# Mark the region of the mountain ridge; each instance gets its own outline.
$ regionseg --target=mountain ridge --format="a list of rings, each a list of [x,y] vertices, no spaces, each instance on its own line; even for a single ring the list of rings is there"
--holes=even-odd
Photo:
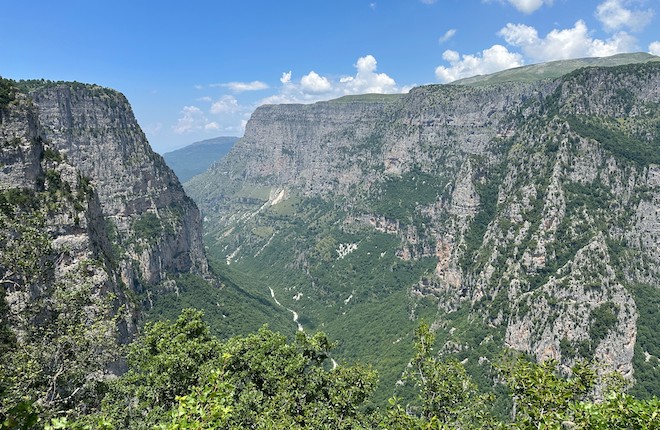
[[[654,61],[660,61],[660,57],[644,52],[620,54],[607,57],[590,57],[567,60],[559,60],[522,66],[501,71],[485,75],[478,75],[457,80],[450,83],[450,85],[485,85],[510,81],[527,82],[535,81],[543,79],[550,79],[557,78],[578,69],[586,67],[609,67]]]

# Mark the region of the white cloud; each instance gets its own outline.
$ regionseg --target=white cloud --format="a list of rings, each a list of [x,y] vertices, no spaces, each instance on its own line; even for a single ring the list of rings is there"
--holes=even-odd
[[[541,7],[545,4],[552,5],[553,0],[508,0],[508,2],[520,11],[526,14],[530,14],[535,11]]]
[[[172,127],[176,134],[189,134],[201,137],[219,132],[240,135],[244,132],[247,121],[252,113],[259,105],[266,104],[299,103],[308,103],[335,98],[350,94],[377,93],[400,93],[409,91],[409,87],[402,88],[397,86],[395,80],[385,73],[379,73],[377,60],[371,55],[366,55],[357,59],[355,65],[355,74],[350,76],[338,77],[325,76],[315,71],[311,71],[299,79],[293,79],[293,71],[283,72],[280,78],[281,85],[275,95],[262,99],[256,103],[246,104],[241,103],[241,97],[227,94],[215,99],[207,110],[203,110],[196,106],[185,106],[182,110],[176,125]],[[228,85],[221,85],[217,84],[213,87],[223,87],[231,89]],[[205,102],[209,103],[209,98],[202,98]]]
[[[318,94],[326,93],[332,90],[332,85],[329,80],[325,77],[318,75],[316,72],[312,71],[310,73],[302,77],[301,81],[301,85],[303,92],[307,93]]]
[[[523,58],[519,53],[511,52],[504,46],[496,44],[476,55],[461,55],[457,52],[452,50],[446,50],[443,54],[443,59],[450,63],[450,67],[440,66],[436,68],[435,73],[438,80],[444,83],[451,82],[458,79],[476,75],[493,73],[502,70],[523,65]]]
[[[351,94],[378,93],[396,93],[407,92],[410,88],[401,88],[397,86],[395,80],[386,74],[377,72],[377,61],[371,54],[359,58],[354,66],[357,74],[350,76],[343,76],[337,81],[313,71],[302,77],[299,82],[293,82],[292,77],[292,72],[285,72],[279,80],[283,83],[279,93],[261,100],[259,104],[304,103],[311,103],[321,100],[325,100]]]
[[[253,81],[251,82],[233,82],[218,84],[212,84],[211,87],[222,87],[230,89],[233,93],[239,93],[247,91],[254,91],[268,89],[269,87],[266,83],[259,81]]]
[[[615,34],[607,40],[595,39],[590,36],[589,31],[584,21],[580,20],[575,23],[573,28],[559,30],[555,29],[542,38],[538,34],[535,28],[522,24],[508,24],[497,33],[511,45],[520,48],[525,55],[535,61],[539,62],[584,57],[597,57],[613,55],[617,53],[628,52],[636,49],[636,39],[623,31]]]
[[[649,53],[654,54],[652,55],[660,56],[660,41],[655,41],[651,43],[650,42],[648,49]]]
[[[632,3],[630,0],[606,0],[598,6],[595,13],[597,18],[603,25],[606,31],[614,31],[622,29],[627,29],[631,31],[640,31],[650,22],[654,15],[653,9],[643,10],[633,10],[626,7]]]
[[[530,14],[541,8],[544,4],[550,6],[553,4],[554,0],[499,0],[500,3],[507,3],[511,5],[517,9],[517,10],[526,14]],[[485,2],[491,2],[496,0],[482,0]]]
[[[447,41],[453,37],[456,33],[456,29],[449,29],[444,35],[439,38],[439,43],[442,43]]]
[[[214,114],[231,113],[237,112],[240,108],[238,101],[235,97],[229,95],[225,95],[213,103],[209,111]]]
[[[592,44],[587,55],[589,56],[602,57],[614,55],[620,53],[630,52],[638,50],[636,38],[624,31],[622,31],[615,34],[610,38],[604,41],[599,39],[593,39]]]
[[[208,122],[201,109],[195,106],[184,106],[181,112],[181,116],[178,120],[176,125],[173,127],[173,131],[178,134],[182,134],[197,130],[204,127],[204,125]]]
[[[146,133],[152,135],[158,135],[162,129],[163,124],[161,122],[157,122],[155,123],[150,123],[146,124],[143,128],[145,132]]]
[[[428,5],[433,4],[438,0],[419,0],[423,3]]]
[[[357,74],[353,77],[345,77],[340,80],[340,86],[344,94],[377,93],[392,93],[399,92],[396,86],[396,81],[384,73],[376,73],[377,67],[377,60],[371,55],[359,58],[355,66],[357,70]]]
[[[196,101],[211,102],[212,100],[213,99],[209,96],[204,96],[196,99]]]

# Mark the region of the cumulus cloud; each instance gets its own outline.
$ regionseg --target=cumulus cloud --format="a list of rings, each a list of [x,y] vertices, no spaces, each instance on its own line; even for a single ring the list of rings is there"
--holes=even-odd
[[[301,87],[303,92],[315,94],[320,94],[329,92],[332,88],[332,85],[328,79],[328,78],[318,75],[316,72],[312,71],[310,73],[302,77],[301,82]]]
[[[443,43],[454,37],[456,33],[456,29],[449,29],[444,35],[439,38],[439,43]]]
[[[240,135],[244,132],[246,123],[254,109],[263,104],[300,103],[308,103],[335,98],[350,94],[377,93],[399,93],[409,91],[409,87],[398,87],[394,79],[384,73],[378,71],[378,64],[374,56],[368,55],[356,59],[354,75],[342,76],[324,75],[313,70],[301,77],[295,77],[292,71],[283,72],[280,78],[281,85],[275,94],[257,101],[245,103],[243,97],[235,94],[226,94],[214,99],[203,97],[198,100],[205,102],[206,106],[184,106],[177,122],[172,128],[175,133],[203,136],[220,132]],[[212,87],[226,88],[228,92],[238,87],[216,84]]]
[[[181,112],[181,116],[178,120],[176,125],[173,127],[173,131],[178,134],[184,134],[204,128],[209,122],[201,109],[195,106],[184,106]]]
[[[235,93],[239,93],[247,91],[255,91],[267,89],[270,87],[265,83],[260,81],[254,81],[250,82],[230,82],[228,83],[214,84],[210,86],[227,88]]]
[[[340,80],[340,85],[341,89],[344,94],[377,93],[391,93],[398,92],[395,81],[385,73],[376,73],[377,67],[377,60],[371,55],[359,58],[355,66],[357,70],[357,74],[353,77],[345,77]]]
[[[523,24],[508,24],[497,33],[504,38],[508,44],[520,48],[525,55],[535,61],[548,61],[584,57],[599,57],[612,55],[623,52],[628,52],[636,49],[636,39],[624,31],[618,32],[607,40],[595,39],[590,36],[588,28],[584,21],[580,20],[575,23],[573,28],[558,30],[553,30],[544,37],[539,37],[537,29]]]
[[[214,114],[231,113],[237,112],[240,108],[238,101],[235,97],[229,95],[225,95],[221,97],[211,105],[210,112]]]
[[[631,0],[606,0],[598,6],[595,13],[597,19],[602,23],[605,30],[610,31],[615,31],[625,29],[632,31],[640,31],[650,22],[654,15],[653,9],[643,10],[635,10],[625,7],[631,5]]]
[[[537,10],[545,4],[552,6],[553,0],[508,0],[508,2],[520,11],[526,14],[530,14]]]
[[[397,87],[395,80],[386,74],[377,72],[377,62],[374,56],[367,55],[359,58],[354,66],[356,70],[355,75],[341,77],[337,80],[312,71],[305,75],[298,81],[293,80],[291,71],[283,73],[280,79],[282,86],[279,93],[261,100],[259,104],[302,103],[309,103],[338,97],[351,94],[378,93],[396,93],[405,92],[410,89]]]
[[[449,63],[450,67],[440,66],[435,69],[436,78],[440,81],[445,83],[470,76],[493,73],[502,70],[523,65],[523,59],[521,54],[509,51],[506,47],[497,44],[475,55],[461,55],[457,52],[452,50],[446,50],[443,54],[443,59]]]
[[[660,41],[655,41],[651,43],[650,42],[648,49],[649,53],[654,54],[652,55],[660,56]]]
[[[500,3],[507,3],[511,5],[521,12],[526,14],[530,14],[534,12],[540,8],[544,5],[552,5],[555,0],[499,0]],[[482,0],[485,2],[491,2],[496,0]]]

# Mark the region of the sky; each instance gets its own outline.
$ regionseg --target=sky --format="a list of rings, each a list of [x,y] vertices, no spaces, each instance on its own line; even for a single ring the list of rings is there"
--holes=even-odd
[[[461,78],[529,64],[562,59],[612,55],[624,52],[649,52],[660,56],[660,0],[214,0],[161,1],[133,0],[14,0],[3,2],[0,23],[0,76],[13,79],[42,79],[74,81],[99,84],[121,91],[127,98],[153,149],[161,154],[215,136],[241,136],[252,112],[260,105],[270,103],[308,103],[359,93],[404,93],[417,85],[447,83]]]

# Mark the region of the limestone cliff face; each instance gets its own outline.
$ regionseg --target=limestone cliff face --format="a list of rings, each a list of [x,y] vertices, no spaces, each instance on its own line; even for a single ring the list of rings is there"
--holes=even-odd
[[[2,124],[0,131],[0,140],[2,144],[2,161],[0,173],[0,188],[5,189],[12,187],[23,188],[35,188],[41,173],[41,167],[39,161],[41,157],[42,146],[33,144],[38,136],[38,124],[35,112],[24,102],[15,104],[11,109],[7,108],[0,110],[0,117]]]
[[[0,218],[0,241],[3,247],[0,262],[3,298],[9,306],[10,313],[5,322],[20,336],[23,324],[34,324],[31,307],[35,303],[57,303],[55,290],[66,287],[70,295],[79,288],[88,289],[89,295],[86,306],[94,301],[91,297],[114,297],[112,307],[115,312],[123,305],[125,311],[119,321],[119,341],[127,341],[136,330],[137,305],[127,297],[128,290],[122,286],[108,235],[107,223],[97,195],[87,179],[44,140],[36,109],[25,94],[17,93],[13,102],[0,111],[0,164],[2,168],[0,184],[2,211]],[[88,309],[91,316],[100,309],[92,307]]]
[[[253,181],[275,187],[295,187],[310,196],[331,193],[346,194],[354,187],[382,180],[383,174],[398,175],[407,171],[416,165],[428,168],[440,158],[446,157],[444,169],[458,170],[465,154],[486,154],[488,144],[497,136],[508,131],[501,128],[500,123],[509,112],[518,108],[530,97],[541,98],[553,89],[553,84],[535,85],[513,83],[496,87],[472,88],[445,86],[432,86],[416,88],[406,95],[363,97],[348,96],[337,100],[309,105],[269,105],[258,108],[247,125],[244,137],[236,143],[236,148],[228,159],[212,169],[211,174],[230,182]],[[195,182],[201,190],[207,184],[211,198],[217,197],[217,190],[205,178]]]
[[[274,237],[291,237],[301,224],[318,237],[307,246],[302,235],[291,241],[292,267],[300,267],[313,281],[304,294],[319,294],[312,265],[339,224],[343,233],[359,236],[370,229],[400,238],[398,249],[380,252],[380,259],[390,251],[407,261],[436,258],[436,269],[411,287],[414,296],[436,297],[440,309],[447,313],[467,307],[494,331],[503,330],[502,343],[542,359],[557,358],[568,364],[580,357],[594,358],[632,378],[638,319],[633,285],[642,283],[660,289],[660,194],[659,182],[660,65],[650,64],[580,70],[558,79],[529,83],[507,83],[477,87],[453,86],[424,86],[400,96],[357,96],[309,105],[264,106],[256,110],[243,137],[224,160],[186,185],[202,209],[216,247],[226,253],[228,262],[264,256]],[[323,232],[323,213],[304,214],[288,228],[270,209],[277,194],[293,198],[293,210],[280,211],[292,217],[306,199],[326,200],[338,219]]]
[[[62,153],[71,164],[92,181],[98,194],[103,213],[116,227],[119,245],[125,249],[121,265],[122,280],[128,285],[141,289],[141,283],[156,284],[166,279],[167,274],[186,272],[206,274],[208,269],[201,239],[201,222],[197,208],[185,194],[175,175],[165,164],[162,158],[152,151],[125,98],[117,92],[96,86],[71,84],[61,84],[29,87],[29,95],[36,107],[43,137],[53,148]],[[147,230],[140,232],[141,226]]]
[[[197,207],[185,194],[175,175],[150,148],[124,97],[115,91],[91,85],[36,81],[15,84],[14,100],[0,109],[0,186],[3,215],[0,240],[5,248],[21,237],[20,217],[36,222],[32,231],[40,241],[32,248],[42,248],[44,269],[39,271],[39,281],[31,280],[34,275],[21,274],[11,267],[15,263],[8,248],[4,249],[0,266],[7,301],[18,316],[28,302],[60,285],[88,285],[93,296],[114,295],[114,309],[124,306],[126,312],[121,325],[121,340],[128,340],[134,334],[140,311],[139,297],[169,286],[178,273],[192,273],[208,276],[208,267],[201,239],[201,222]]]

